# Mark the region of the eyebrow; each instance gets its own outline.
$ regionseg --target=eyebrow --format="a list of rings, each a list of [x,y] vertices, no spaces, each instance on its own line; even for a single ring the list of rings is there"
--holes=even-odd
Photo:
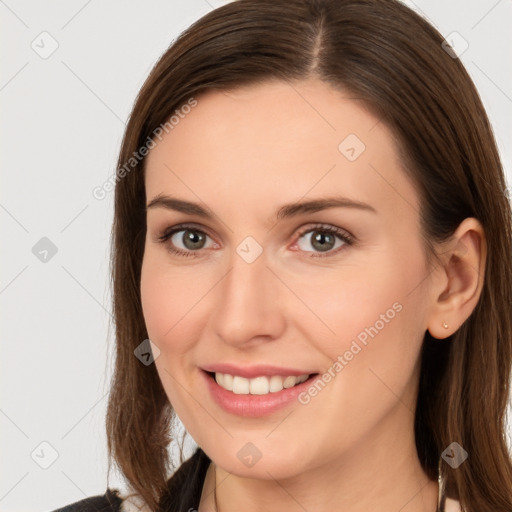
[[[344,197],[331,197],[286,204],[279,208],[276,213],[276,220],[280,220],[296,216],[307,213],[312,213],[331,208],[351,208],[371,212],[376,214],[378,212],[369,204]],[[212,219],[214,215],[207,209],[203,208],[200,204],[179,199],[165,195],[159,194],[153,198],[147,206],[145,210],[156,208],[163,208],[191,215],[196,215],[203,218]]]

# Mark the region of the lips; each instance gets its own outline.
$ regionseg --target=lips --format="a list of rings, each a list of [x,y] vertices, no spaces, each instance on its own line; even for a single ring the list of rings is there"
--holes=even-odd
[[[201,373],[204,377],[204,381],[211,396],[216,403],[227,412],[238,416],[257,417],[271,414],[287,406],[299,404],[297,397],[304,389],[308,387],[319,373],[309,370],[263,365],[248,367],[241,367],[229,364],[219,364],[203,367]]]

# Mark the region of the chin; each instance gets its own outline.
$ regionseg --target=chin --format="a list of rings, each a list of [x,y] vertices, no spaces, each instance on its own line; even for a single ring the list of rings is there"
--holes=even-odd
[[[257,440],[253,442],[249,440],[251,436],[247,435],[245,439],[231,440],[229,447],[216,444],[210,451],[207,443],[202,448],[217,466],[230,473],[242,478],[254,478],[263,480],[284,479],[295,476],[306,471],[308,458],[303,449],[297,449],[297,443],[290,442],[290,446],[286,447],[281,443],[272,443],[270,439]]]

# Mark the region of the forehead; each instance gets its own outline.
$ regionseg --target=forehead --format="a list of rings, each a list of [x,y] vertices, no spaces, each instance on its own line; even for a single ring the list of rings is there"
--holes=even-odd
[[[266,197],[265,204],[295,201],[307,194],[317,196],[340,192],[366,202],[374,201],[396,203],[399,195],[408,197],[409,204],[417,201],[415,191],[400,167],[393,133],[374,115],[367,110],[362,102],[349,93],[337,90],[317,79],[291,83],[274,81],[227,90],[207,90],[195,97],[197,104],[165,135],[149,153],[146,163],[146,187],[148,199],[159,193],[176,193],[195,201],[202,196],[209,201],[213,197],[220,201],[239,202],[240,207],[261,207],[261,196]]]

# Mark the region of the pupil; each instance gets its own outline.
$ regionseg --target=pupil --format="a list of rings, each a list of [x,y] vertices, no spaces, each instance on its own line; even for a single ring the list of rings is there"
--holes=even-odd
[[[187,230],[184,234],[184,243],[186,247],[190,249],[194,249],[201,248],[201,242],[204,242],[204,237],[203,235],[193,231],[189,230]],[[189,242],[191,243],[186,243]]]
[[[328,234],[317,231],[313,232],[313,245],[317,249],[321,251],[327,251],[333,247],[334,238],[332,234]],[[318,242],[318,246],[316,245]],[[327,239],[327,244],[326,242]]]

